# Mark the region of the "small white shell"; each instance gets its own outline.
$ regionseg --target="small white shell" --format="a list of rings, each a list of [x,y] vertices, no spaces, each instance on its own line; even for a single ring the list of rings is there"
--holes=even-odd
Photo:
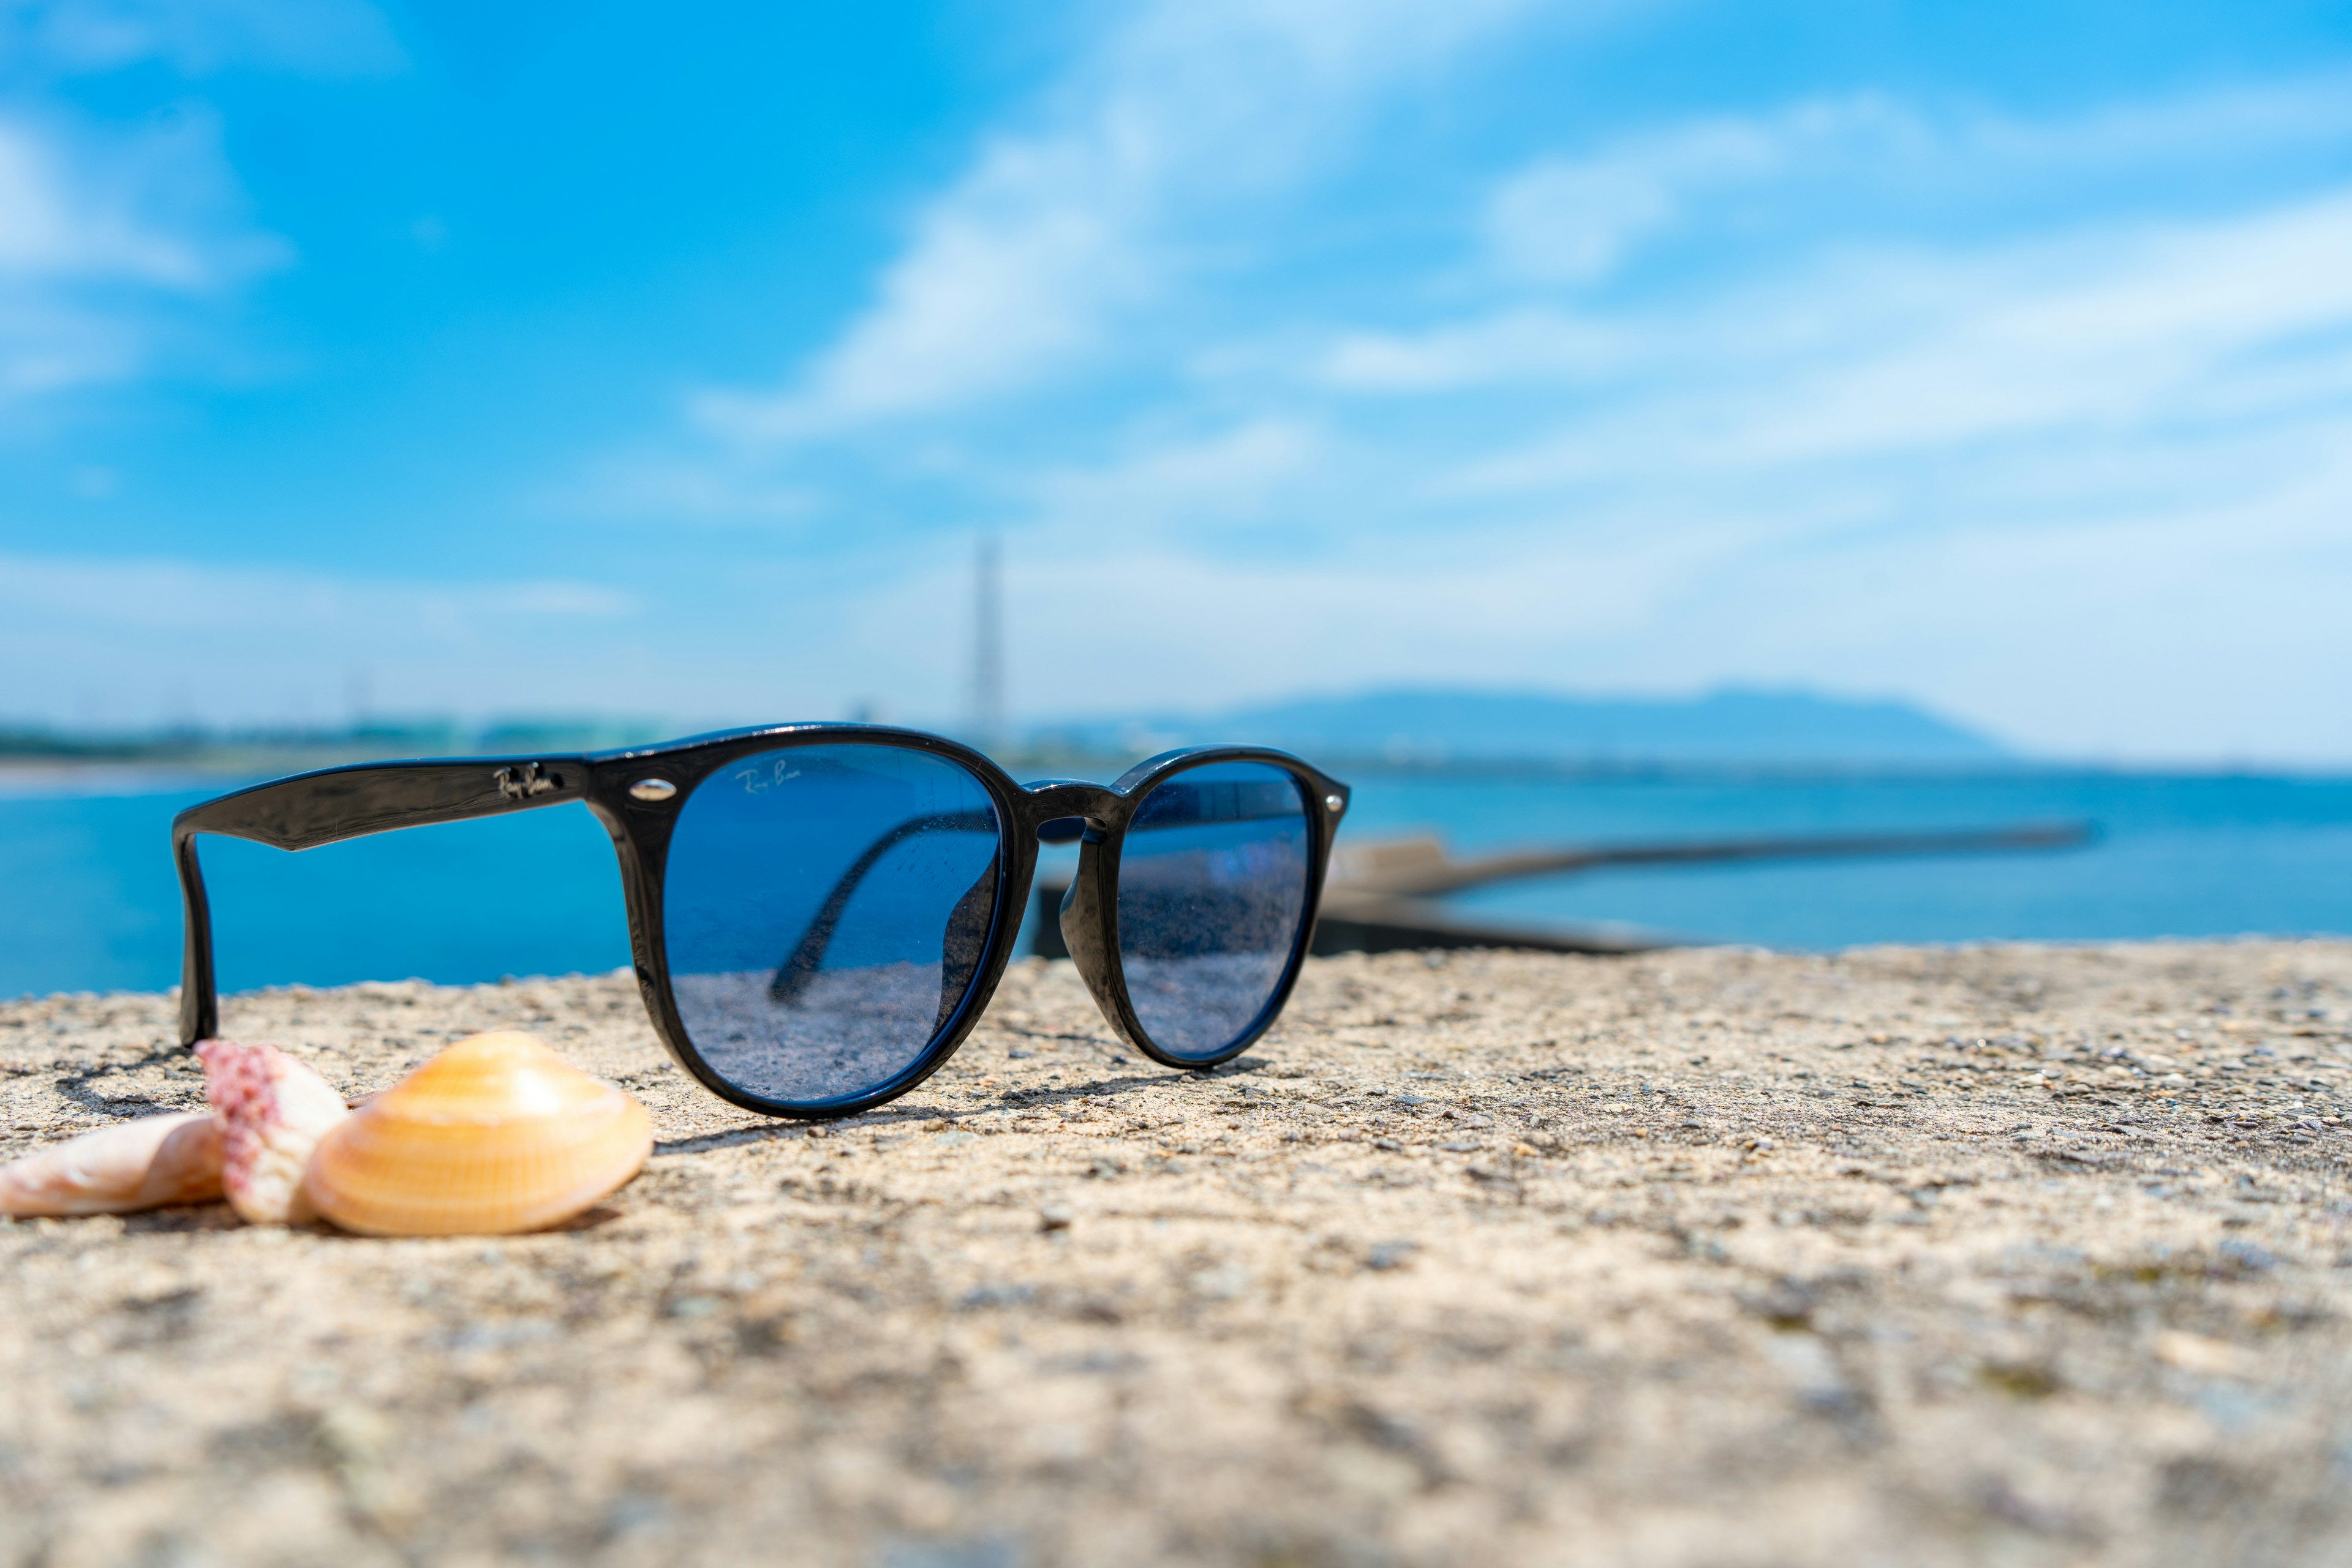
[[[0,1215],[63,1216],[123,1213],[174,1205],[217,1201],[223,1194],[223,1141],[218,1121],[208,1112],[184,1112],[145,1117],[103,1128],[37,1151],[0,1168]]]

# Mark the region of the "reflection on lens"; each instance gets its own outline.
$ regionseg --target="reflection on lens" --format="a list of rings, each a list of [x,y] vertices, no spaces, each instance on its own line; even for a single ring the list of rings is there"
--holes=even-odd
[[[1287,771],[1262,763],[1213,764],[1181,773],[1154,787],[1141,801],[1126,834],[1118,871],[1118,923],[1125,978],[1137,1016],[1155,1046],[1172,1057],[1214,1057],[1249,1032],[1274,997],[1297,943],[1307,895],[1308,827],[1300,789]]]
[[[913,1065],[957,1011],[979,970],[999,900],[1000,821],[985,788],[961,765],[919,751],[862,743],[784,748],[732,761],[697,786],[678,814],[666,869],[664,928],[674,996],[694,1048],[727,1081],[766,1099],[808,1104],[853,1097],[878,1088]]]

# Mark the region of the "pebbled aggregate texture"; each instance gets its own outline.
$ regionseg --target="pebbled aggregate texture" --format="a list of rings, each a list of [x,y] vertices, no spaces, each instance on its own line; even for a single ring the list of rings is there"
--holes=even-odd
[[[2347,1563],[2352,1552],[2352,943],[2248,943],[1861,950],[1829,958],[1702,949],[1610,959],[1475,952],[1317,960],[1281,1026],[1240,1061],[1208,1075],[1166,1071],[1115,1046],[1066,963],[1017,964],[963,1052],[902,1102],[820,1131],[748,1116],[702,1092],[660,1054],[626,977],[267,992],[230,1000],[227,1033],[286,1047],[352,1094],[376,1089],[463,1033],[525,1026],[648,1102],[661,1142],[641,1178],[564,1231],[508,1239],[384,1241],[240,1226],[219,1205],[115,1219],[0,1222],[0,1564],[813,1563],[900,1568],[1055,1568],[1057,1564],[1559,1565]],[[201,1098],[196,1064],[171,1046],[168,997],[118,994],[0,1005],[0,1152]]]

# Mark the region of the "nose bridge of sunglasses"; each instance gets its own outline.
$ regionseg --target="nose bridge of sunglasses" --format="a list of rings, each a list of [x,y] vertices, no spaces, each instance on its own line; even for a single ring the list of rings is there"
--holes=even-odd
[[[1099,833],[1101,822],[1118,796],[1104,786],[1087,781],[1057,779],[1034,782],[1024,786],[1024,794],[1034,802],[1037,816],[1035,833],[1041,842],[1056,845],[1071,843]]]

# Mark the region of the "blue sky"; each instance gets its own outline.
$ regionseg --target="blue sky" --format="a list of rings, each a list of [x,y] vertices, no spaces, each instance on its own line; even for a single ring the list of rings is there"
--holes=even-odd
[[[2352,762],[2352,7],[2319,5],[1284,0],[819,7],[0,1],[0,718],[61,722],[340,721],[351,711],[625,712],[704,725],[880,710],[919,722],[957,711],[973,539],[1003,539],[1016,714],[1165,710],[1403,680],[1656,694],[1737,682],[1912,698],[2035,752],[2129,761]]]

